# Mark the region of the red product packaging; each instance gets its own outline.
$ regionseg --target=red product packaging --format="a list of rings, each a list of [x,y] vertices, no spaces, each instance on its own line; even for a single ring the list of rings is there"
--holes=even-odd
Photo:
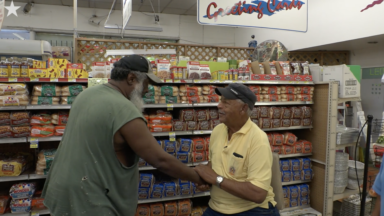
[[[271,95],[278,94],[278,90],[277,86],[270,86],[268,89],[268,94],[273,94]]]
[[[285,86],[285,94],[296,94],[296,90],[294,86]]]
[[[172,126],[173,126],[172,130],[175,131],[185,131],[186,129],[186,123],[180,120],[173,120],[173,122]]]
[[[58,136],[63,136],[65,130],[65,126],[55,126],[54,131],[55,129],[55,134],[53,135]]]
[[[207,98],[206,99],[206,101],[204,102],[211,103],[217,103],[221,100],[220,99],[218,95],[208,95],[203,97]]]
[[[288,108],[284,107],[281,108],[282,112],[282,116],[281,114],[282,119],[290,119],[292,115],[292,110]]]
[[[210,140],[210,136],[205,137],[204,139],[206,146],[206,150],[208,151],[209,150]]]
[[[269,113],[269,115],[270,113],[269,118],[276,119],[281,119],[282,115],[282,109],[279,107],[270,107]]]
[[[254,107],[251,112],[250,118],[253,119],[258,119],[259,118],[260,108],[258,107]]]
[[[312,109],[310,107],[306,106],[301,106],[303,107],[299,107],[302,109],[303,113],[303,118],[311,118],[312,116]]]
[[[272,122],[271,127],[274,128],[280,128],[281,126],[281,119],[272,119]]]
[[[256,102],[262,102],[263,101],[262,98],[263,98],[262,95],[255,95],[256,97]]]
[[[8,112],[3,112],[1,113],[0,114],[0,125],[9,125],[11,124],[10,113]],[[27,122],[28,124],[29,122],[29,118]]]
[[[188,131],[193,130],[197,130],[198,128],[198,123],[195,121],[188,121],[187,120],[186,125]]]
[[[196,152],[200,152],[208,150],[206,148],[206,147],[204,138],[200,137],[196,137],[192,139],[192,151]]]
[[[44,204],[43,201],[44,203],[44,198],[38,197],[33,197],[32,200],[31,205],[32,209],[46,209],[47,207],[46,208]]]
[[[219,117],[218,113],[218,109],[212,109],[214,108],[210,109],[209,110],[209,119],[213,119],[211,120],[215,119],[218,119]]]
[[[283,145],[282,148],[282,154],[286,155],[291,154],[295,153],[294,152],[293,146],[287,145]]]
[[[211,160],[209,158],[209,151],[206,151],[206,157],[207,161]]]
[[[271,133],[267,133],[267,135],[270,145],[273,145],[273,134]]]
[[[16,127],[12,127],[12,133],[14,138],[28,137],[30,136],[31,128],[30,126],[14,126]]]
[[[214,128],[215,127],[221,123],[220,120],[216,119],[215,120],[211,120],[211,125],[212,129],[211,127],[212,131]]]
[[[192,152],[192,161],[195,162],[201,162],[206,161],[206,157],[205,152]]]
[[[199,121],[198,124],[198,130],[210,130],[212,128],[211,121]]]
[[[273,153],[282,154],[282,146],[271,146],[271,149]]]
[[[263,129],[267,128],[271,128],[272,120],[269,118],[260,118],[259,121],[259,127]]]
[[[200,109],[196,110],[196,115],[197,121],[205,121],[209,120],[209,110],[207,109]]]
[[[311,153],[312,153],[312,143],[308,141],[304,140],[301,141],[302,145],[302,153],[306,154]]]
[[[302,86],[301,88],[301,92],[299,93],[304,94],[312,94],[313,92],[312,88],[309,86]]]
[[[301,109],[298,107],[291,107],[291,118],[294,119],[302,119],[303,117],[303,113],[302,109]]]
[[[180,120],[185,121],[195,121],[196,119],[196,114],[194,109],[183,109],[185,110],[181,110],[180,115]]]
[[[188,102],[189,104],[196,103],[201,103],[200,96],[194,96],[192,97],[187,97]]]
[[[274,95],[270,94],[269,97],[268,96],[270,102],[275,102],[280,101],[281,97],[278,95]]]
[[[312,101],[312,95],[306,94],[300,94],[298,95],[297,96],[297,100],[300,101]]]
[[[52,117],[52,123],[56,125],[66,125],[68,121],[69,115],[69,113],[67,112],[58,112],[60,113],[52,114],[51,119]]]
[[[269,116],[269,107],[260,107],[259,119],[260,118],[268,118]]]
[[[215,91],[215,90],[217,87],[218,86],[208,85],[203,85],[202,93],[205,95],[217,95]]]
[[[291,125],[291,119],[282,119],[281,122],[281,127],[290,127]]]
[[[249,89],[256,95],[261,94],[261,87],[256,85],[254,86],[249,86]]]
[[[302,153],[303,149],[302,147],[302,143],[300,142],[295,142],[293,146],[293,153]]]
[[[301,119],[291,119],[291,126],[302,126],[302,124],[301,121],[302,123]]]
[[[284,138],[282,134],[278,133],[272,133],[272,145],[275,146],[282,146],[284,143]]]
[[[311,126],[312,124],[312,119],[310,118],[305,118],[307,119],[302,119],[302,126]]]
[[[13,137],[12,130],[11,126],[0,126],[0,138],[11,138]]]
[[[284,144],[287,145],[291,145],[289,146],[295,145],[293,144],[297,141],[297,137],[294,134],[287,132],[285,133],[284,134]]]
[[[190,87],[186,87],[186,96],[191,97],[198,96],[202,94],[202,90],[201,87],[193,86],[188,86]]]

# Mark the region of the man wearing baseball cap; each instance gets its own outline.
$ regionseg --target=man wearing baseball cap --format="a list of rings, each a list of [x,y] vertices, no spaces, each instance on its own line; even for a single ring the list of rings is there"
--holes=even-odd
[[[191,169],[163,150],[148,129],[146,121],[142,114],[143,101],[142,96],[148,92],[148,82],[161,82],[152,72],[150,63],[146,58],[136,55],[131,55],[123,58],[114,64],[114,68],[111,73],[111,80],[108,84],[91,87],[80,94],[73,103],[65,132],[56,154],[43,190],[44,203],[50,210],[52,216],[66,215],[71,216],[84,215],[121,215],[134,216],[137,208],[139,179],[138,162],[140,157],[159,170],[173,177],[191,181],[200,184],[204,183],[195,170]]]
[[[218,106],[219,112],[219,118],[222,124],[215,127],[211,135],[210,141],[209,156],[210,161],[206,166],[202,165],[195,168],[199,174],[207,183],[212,185],[209,206],[203,216],[221,216],[241,213],[241,215],[266,215],[275,216],[279,215],[274,198],[273,190],[271,186],[272,170],[272,164],[273,160],[269,142],[267,135],[254,123],[250,119],[250,115],[256,101],[256,97],[250,89],[244,85],[240,84],[230,84],[225,88],[219,88],[215,89],[216,93],[221,96],[221,100]],[[208,185],[202,185],[198,187],[202,190],[207,190]]]

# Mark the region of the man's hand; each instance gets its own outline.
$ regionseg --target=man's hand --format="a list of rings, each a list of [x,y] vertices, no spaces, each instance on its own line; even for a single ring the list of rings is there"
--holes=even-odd
[[[208,166],[204,165],[199,165],[194,168],[196,172],[200,175],[201,178],[209,184],[211,184],[211,185],[216,183],[216,180],[218,176],[213,169]]]
[[[197,184],[195,184],[198,190],[199,189],[201,191],[206,191],[210,190],[210,185],[206,184],[201,185]]]

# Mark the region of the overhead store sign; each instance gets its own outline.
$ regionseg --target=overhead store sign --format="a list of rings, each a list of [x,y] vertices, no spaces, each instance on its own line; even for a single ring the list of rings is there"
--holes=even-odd
[[[122,25],[123,32],[124,30],[127,25],[132,14],[132,0],[122,0],[122,4],[123,8],[122,6],[123,20],[123,27]]]
[[[197,11],[198,9],[198,23],[202,25],[214,25],[240,27],[252,27],[265,28],[303,32],[307,32],[308,14],[308,0],[248,0],[244,1],[234,0],[198,0]]]
[[[0,0],[0,29],[1,31],[3,21],[4,19],[4,6],[5,0]]]

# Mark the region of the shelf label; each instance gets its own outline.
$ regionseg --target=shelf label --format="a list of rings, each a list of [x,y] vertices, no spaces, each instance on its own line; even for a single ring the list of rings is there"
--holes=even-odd
[[[181,83],[181,80],[174,80],[174,83]]]
[[[58,82],[58,78],[50,78],[50,82]]]
[[[37,212],[33,212],[32,211],[31,216],[39,216],[39,213]]]
[[[168,111],[172,111],[173,109],[173,104],[167,104],[167,109]]]
[[[173,83],[173,80],[171,79],[166,79],[165,82],[168,83]]]
[[[76,79],[72,78],[68,79],[68,82],[76,82]]]
[[[37,138],[30,138],[30,148],[38,149],[37,148],[39,147],[39,143]]]
[[[40,78],[30,78],[30,81],[37,81],[38,83],[39,79]]]
[[[306,101],[306,104],[312,104],[312,102],[308,101]]]
[[[18,81],[17,78],[8,78],[8,82],[17,82]]]
[[[88,78],[88,87],[96,86],[97,85],[104,84],[108,83],[108,78]]]
[[[169,140],[172,142],[176,141],[176,134],[174,132],[170,132],[169,135]]]

